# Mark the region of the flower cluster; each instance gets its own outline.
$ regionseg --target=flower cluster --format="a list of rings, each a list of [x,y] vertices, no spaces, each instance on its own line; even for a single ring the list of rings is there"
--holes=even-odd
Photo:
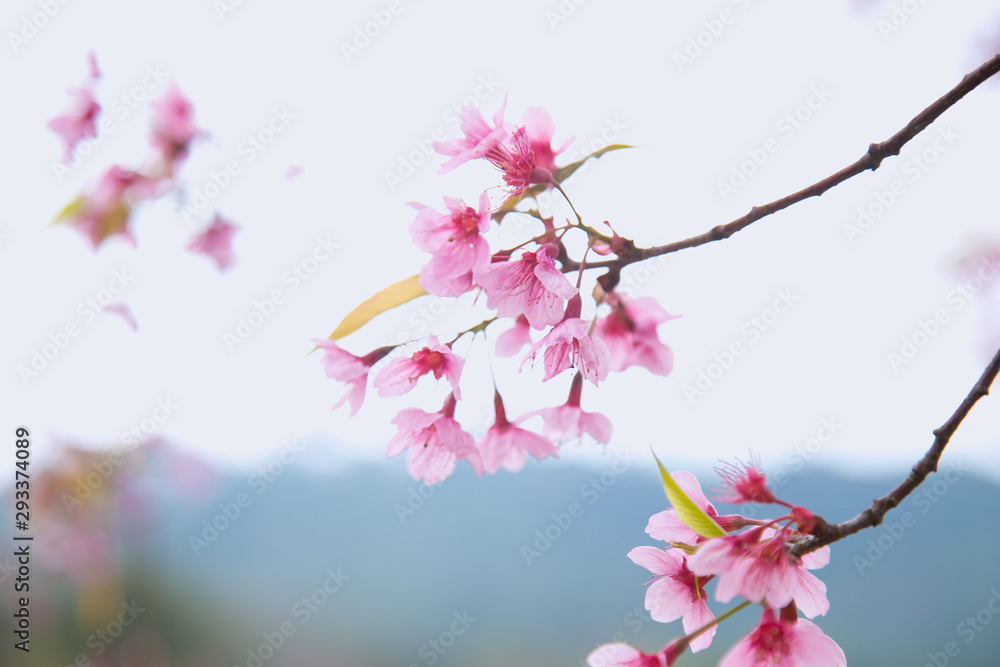
[[[163,197],[176,189],[176,172],[187,156],[192,142],[202,133],[193,121],[193,107],[175,82],[171,81],[163,95],[150,103],[151,131],[149,138],[151,154],[144,166],[134,170],[117,165],[108,167],[93,188],[81,194],[60,213],[56,220],[68,222],[87,238],[95,249],[109,237],[119,235],[136,244],[129,225],[134,207],[141,202],[149,202]],[[68,110],[49,121],[48,127],[59,136],[65,148],[64,161],[68,163],[79,141],[97,136],[101,107],[93,94],[100,75],[95,56],[92,52],[88,59],[90,73],[85,87],[69,90],[74,100]],[[192,238],[186,249],[210,257],[222,271],[228,269],[234,261],[231,246],[232,236],[238,228],[216,214],[204,230]]]
[[[809,571],[825,566],[829,560],[829,546],[796,558],[789,549],[813,531],[815,520],[810,510],[778,500],[767,486],[766,478],[755,459],[748,463],[719,470],[726,488],[720,501],[738,504],[750,502],[780,505],[788,510],[786,515],[765,522],[738,515],[719,515],[692,474],[681,471],[670,476],[684,494],[684,500],[706,523],[683,520],[676,509],[668,509],[651,517],[645,531],[653,538],[668,543],[668,547],[637,546],[627,556],[654,575],[645,595],[645,606],[653,620],[666,623],[681,619],[685,635],[649,656],[625,644],[606,644],[588,655],[589,667],[617,667],[670,666],[688,647],[694,653],[711,646],[718,621],[750,603],[759,603],[763,609],[758,626],[729,650],[719,663],[721,667],[841,667],[847,664],[842,649],[809,620],[830,610],[825,585]],[[740,596],[747,602],[717,619],[708,607],[705,586],[715,579],[715,600],[725,604]]]
[[[572,140],[553,148],[554,125],[548,112],[529,107],[520,126],[504,119],[506,100],[489,123],[476,107],[465,107],[459,116],[463,138],[434,143],[435,150],[449,158],[440,169],[443,174],[471,160],[483,160],[500,170],[505,195],[499,205],[491,205],[489,189],[481,193],[474,207],[454,197],[445,197],[443,211],[421,203],[410,203],[417,213],[408,229],[414,244],[431,256],[418,275],[422,291],[440,297],[460,297],[471,292],[495,315],[443,343],[434,336],[409,356],[396,356],[374,374],[374,386],[382,398],[408,393],[424,374],[446,379],[452,390],[440,411],[431,414],[415,408],[405,409],[392,421],[400,430],[387,449],[390,457],[409,449],[408,468],[414,477],[433,484],[451,473],[458,459],[465,459],[477,473],[521,469],[528,453],[538,459],[558,455],[557,445],[589,435],[603,444],[611,440],[612,424],[603,414],[582,411],[581,396],[585,380],[597,386],[612,373],[640,366],[659,376],[671,373],[674,353],[658,337],[658,326],[672,318],[652,297],[631,298],[616,289],[617,271],[609,271],[594,289],[595,315],[584,318],[582,282],[590,250],[604,258],[635,246],[615,233],[611,238],[584,224],[561,186],[583,161],[560,167],[554,162]],[[453,347],[466,333],[475,336],[505,319],[510,323],[494,341],[497,357],[520,357],[519,372],[538,365],[544,369],[543,383],[567,372],[574,374],[566,403],[530,412],[512,420],[507,416],[500,393],[494,386],[495,423],[477,443],[455,420],[456,408],[462,399],[460,384],[463,360]],[[395,350],[383,347],[360,357],[344,350],[333,340],[316,340],[328,376],[349,385],[348,392],[335,407],[349,402],[353,417],[363,401],[369,373],[378,361]],[[512,248],[490,247],[491,231],[504,225],[509,216],[521,216],[532,228],[530,237]],[[560,226],[540,212],[539,195],[548,190],[560,192],[575,215]],[[564,240],[570,233],[581,235],[586,243],[582,258],[573,261]],[[541,435],[521,427],[534,416],[542,419]],[[533,199],[538,208],[522,205]]]

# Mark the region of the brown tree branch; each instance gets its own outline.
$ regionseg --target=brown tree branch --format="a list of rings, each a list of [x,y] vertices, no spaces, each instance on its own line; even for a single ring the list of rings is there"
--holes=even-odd
[[[630,247],[623,249],[616,259],[586,264],[587,268],[609,268],[614,276],[625,266],[636,262],[725,239],[763,218],[809,198],[820,195],[843,182],[869,169],[873,171],[879,167],[885,158],[898,155],[902,147],[966,95],[995,74],[1000,70],[1000,53],[971,73],[967,74],[958,85],[918,114],[903,128],[884,142],[870,144],[866,153],[854,163],[804,189],[762,206],[754,206],[749,213],[731,222],[717,226],[702,234],[664,245],[645,248]],[[578,270],[580,263],[569,261],[563,264],[562,271],[567,272]]]
[[[790,552],[796,556],[801,556],[867,528],[879,525],[890,510],[896,507],[927,478],[931,472],[936,472],[940,458],[951,437],[979,399],[987,395],[991,385],[1000,371],[1000,349],[996,354],[973,388],[952,416],[940,427],[933,432],[935,438],[933,444],[924,456],[911,470],[910,474],[898,487],[882,498],[874,500],[870,507],[855,517],[841,524],[828,524],[817,516],[817,525],[812,537],[794,546]]]

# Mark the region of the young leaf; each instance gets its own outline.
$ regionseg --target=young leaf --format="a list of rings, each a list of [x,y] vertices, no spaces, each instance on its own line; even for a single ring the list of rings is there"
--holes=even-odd
[[[712,538],[726,535],[725,531],[705,512],[693,501],[689,497],[673,479],[654,453],[659,469],[665,493],[671,505],[677,513],[678,518],[691,529],[703,537]]]
[[[83,209],[83,198],[82,195],[75,198],[59,211],[50,224],[55,224],[76,216]]]
[[[328,337],[332,340],[338,340],[357,330],[377,315],[428,293],[420,286],[418,274],[410,277],[392,284],[360,304],[348,314]]]
[[[588,160],[592,158],[598,158],[611,151],[626,148],[630,148],[634,146],[622,144],[613,144],[596,151],[580,160],[559,168],[555,175],[556,180],[561,183],[568,178],[584,164]]]

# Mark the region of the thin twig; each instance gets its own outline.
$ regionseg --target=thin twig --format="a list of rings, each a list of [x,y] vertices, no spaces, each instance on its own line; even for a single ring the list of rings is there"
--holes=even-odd
[[[854,163],[804,189],[765,205],[753,207],[749,213],[731,222],[717,226],[706,232],[690,238],[664,245],[646,248],[634,248],[614,259],[588,264],[588,268],[604,268],[619,269],[632,263],[721,240],[726,239],[757,221],[811,197],[819,196],[843,182],[867,170],[876,170],[885,158],[899,155],[901,148],[961,99],[1000,70],[1000,53],[971,73],[967,74],[958,85],[918,114],[902,129],[884,142],[870,144],[866,153]],[[564,264],[562,269],[565,273],[579,269],[579,264],[571,261]]]
[[[841,524],[829,524],[821,520],[817,521],[817,527],[812,537],[794,546],[791,550],[792,555],[801,556],[867,528],[879,525],[890,510],[896,507],[932,473],[937,471],[939,460],[952,436],[978,400],[987,395],[991,385],[1000,371],[1000,349],[996,354],[973,388],[952,416],[940,427],[933,432],[935,437],[933,444],[924,456],[912,469],[908,477],[896,488],[883,498],[874,500],[870,507],[855,517]]]

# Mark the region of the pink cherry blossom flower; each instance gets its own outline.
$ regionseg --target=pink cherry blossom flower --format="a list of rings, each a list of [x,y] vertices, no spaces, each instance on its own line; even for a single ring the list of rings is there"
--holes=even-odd
[[[515,321],[514,326],[501,334],[497,338],[495,347],[495,351],[498,356],[505,357],[510,357],[516,355],[524,347],[532,344],[530,333],[531,328],[526,318],[521,314]]]
[[[804,619],[786,619],[784,613],[776,619],[774,609],[768,608],[763,611],[759,625],[731,649],[719,663],[719,667],[846,667],[847,663],[843,650],[814,624]]]
[[[475,267],[489,264],[490,258],[489,244],[481,235],[490,229],[490,207],[488,194],[484,192],[480,197],[478,211],[466,205],[461,200],[444,197],[448,212],[441,214],[422,204],[414,202],[409,204],[419,212],[409,229],[414,242],[420,249],[432,254],[433,258],[421,271],[421,285],[431,294],[442,296],[457,296],[473,288],[472,272]]]
[[[513,126],[502,119],[506,103],[506,98],[494,116],[492,128],[483,118],[479,109],[475,107],[464,107],[459,114],[460,127],[465,137],[459,139],[433,143],[434,150],[444,155],[453,157],[440,168],[439,173],[446,173],[461,164],[472,159],[481,158],[487,160],[501,171],[510,198],[519,198],[529,185],[554,182],[554,152],[549,144],[553,133],[551,119],[544,110],[534,108],[525,114],[526,127]]]
[[[497,472],[501,466],[512,472],[517,472],[524,467],[528,453],[540,460],[548,456],[558,456],[558,449],[543,437],[518,427],[507,420],[503,403],[499,393],[495,391],[495,423],[487,432],[479,444],[480,451],[485,471],[491,474]]]
[[[504,122],[503,116],[507,100],[506,95],[498,111],[493,116],[493,128],[485,121],[479,108],[474,106],[464,106],[459,112],[458,117],[464,137],[460,139],[433,142],[432,148],[440,154],[453,157],[442,165],[438,173],[446,173],[467,161],[481,157],[479,151],[481,143],[491,135],[503,136],[513,131],[513,127]]]
[[[97,66],[95,53],[91,51],[88,55],[89,79],[83,88],[69,89],[72,100],[70,107],[66,112],[50,120],[47,127],[60,136],[65,148],[64,162],[69,162],[75,147],[84,137],[97,137],[96,121],[101,109],[94,96],[94,89],[96,81],[100,76]]]
[[[583,411],[580,407],[580,399],[582,392],[583,378],[578,372],[573,380],[568,400],[564,405],[532,411],[518,418],[517,424],[536,416],[541,416],[544,421],[543,435],[553,441],[561,443],[582,438],[584,433],[591,435],[597,442],[604,444],[609,443],[612,432],[612,424],[606,416],[595,412],[591,413]]]
[[[675,663],[678,657],[684,653],[687,648],[687,641],[685,636],[672,641],[655,654],[648,655],[624,643],[611,643],[602,645],[590,653],[587,657],[587,667],[670,667]]]
[[[673,508],[658,513],[650,517],[646,531],[652,538],[669,543],[696,545],[705,539],[682,522]],[[711,517],[726,531],[741,529],[747,525],[744,518],[737,515],[720,515],[704,494],[697,479],[692,473],[685,471],[677,471],[670,474],[674,480],[694,503]]]
[[[571,315],[579,312],[579,295],[571,299],[566,318],[555,326],[548,334],[532,346],[520,364],[521,370],[529,359],[533,361],[539,350],[544,346],[543,360],[546,373],[542,381],[547,381],[567,368],[574,367],[588,380],[596,386],[607,377],[611,362],[611,357],[603,340],[589,334],[590,325],[587,321]]]
[[[49,121],[47,127],[60,136],[65,148],[64,162],[69,162],[76,145],[86,137],[97,137],[96,120],[102,107],[96,102],[91,89],[87,88],[70,89],[69,93],[72,97],[72,103],[67,111]]]
[[[579,292],[556,267],[555,257],[559,252],[554,244],[547,244],[540,247],[537,252],[525,252],[516,260],[501,261],[473,268],[474,282],[483,288],[487,295],[487,306],[502,317],[515,317],[524,315],[533,328],[540,329],[559,323],[563,319],[566,300]]]
[[[752,453],[749,463],[739,461],[735,464],[727,464],[723,467],[716,470],[726,487],[725,493],[716,500],[723,503],[740,504],[749,502],[760,503],[774,503],[778,502],[772,491],[767,487],[765,474],[762,472],[759,457]]]
[[[410,356],[393,360],[384,367],[375,378],[374,383],[379,395],[383,397],[391,397],[400,396],[412,390],[419,377],[432,372],[437,380],[445,376],[451,385],[456,398],[460,400],[459,382],[463,364],[463,358],[453,353],[449,347],[440,344],[437,338],[431,334],[428,339],[428,345]]]
[[[324,350],[322,361],[326,377],[348,384],[348,390],[332,409],[337,409],[345,403],[349,403],[352,417],[359,411],[365,397],[368,376],[372,366],[391,352],[395,346],[388,346],[376,349],[363,357],[356,356],[342,349],[335,341],[327,339],[321,340],[315,339],[311,341],[320,349]]]
[[[239,228],[215,214],[210,226],[192,239],[187,247],[188,251],[204,254],[212,259],[221,271],[229,270],[235,260],[232,248],[232,237]]]
[[[574,139],[568,138],[559,149],[554,150],[550,144],[555,133],[554,123],[549,113],[541,107],[529,107],[526,111],[523,118],[526,139],[534,155],[535,165],[539,168],[544,169],[554,174],[557,170],[555,163],[555,157],[564,151]]]
[[[404,409],[392,421],[400,431],[388,443],[387,456],[394,457],[408,449],[407,467],[412,477],[429,485],[438,483],[451,475],[459,459],[468,460],[477,474],[482,475],[483,465],[473,437],[462,429],[453,417],[456,404],[455,395],[450,393],[442,409],[434,414],[416,408]]]
[[[124,235],[134,246],[135,240],[128,228],[128,224],[133,205],[142,200],[157,197],[157,181],[136,172],[114,165],[105,172],[92,192],[83,194],[67,208],[61,216],[88,238],[95,249],[108,237],[117,234]]]
[[[507,188],[508,200],[520,198],[528,187],[535,184],[551,184],[555,182],[553,172],[537,166],[534,153],[527,139],[525,128],[519,127],[505,137],[488,136],[480,145],[481,156],[500,170]]]
[[[687,568],[686,559],[679,549],[665,550],[648,546],[640,546],[631,550],[628,555],[633,562],[647,569],[655,576],[653,582],[647,585],[645,606],[654,621],[666,623],[682,618],[685,633],[690,634],[711,622],[715,617],[707,606],[704,584],[708,579],[699,579]],[[692,652],[697,652],[711,645],[716,630],[714,626],[692,640],[690,645]]]
[[[595,331],[605,342],[611,354],[613,372],[621,372],[631,366],[644,367],[655,375],[667,376],[673,369],[674,358],[673,351],[659,340],[657,330],[659,324],[678,317],[669,314],[651,297],[642,297],[632,300],[612,291],[605,299],[612,307],[612,312],[597,321]]]
[[[161,97],[150,104],[152,119],[152,133],[150,142],[161,155],[168,175],[172,175],[176,164],[187,156],[189,144],[200,131],[192,120],[193,108],[190,102],[183,94],[175,81],[170,81],[166,91]]]
[[[806,570],[824,566],[829,558],[828,552],[811,554],[801,559],[794,559],[788,552],[786,544],[791,532],[788,528],[775,529],[753,528],[742,533],[706,540],[688,560],[689,569],[700,576],[719,575],[715,595],[720,602],[728,602],[738,595],[754,602],[759,602],[776,607],[784,607],[794,600],[806,615],[812,617],[826,613],[829,608],[825,585]]]

